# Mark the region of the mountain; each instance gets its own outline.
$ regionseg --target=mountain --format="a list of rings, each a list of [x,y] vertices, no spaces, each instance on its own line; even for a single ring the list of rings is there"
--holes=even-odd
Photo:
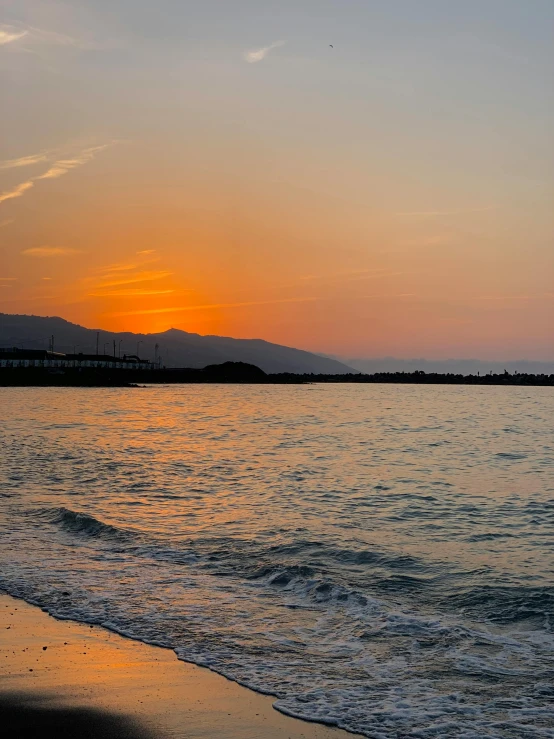
[[[0,314],[0,347],[11,347],[16,346],[27,349],[48,349],[51,335],[54,335],[54,351],[95,353],[99,334],[99,353],[103,353],[106,344],[106,353],[113,354],[114,342],[118,354],[121,340],[121,354],[136,354],[138,344],[140,357],[154,360],[155,344],[159,344],[159,355],[164,366],[198,368],[229,361],[253,364],[268,373],[307,373],[344,374],[355,371],[339,361],[296,349],[271,343],[260,339],[238,339],[216,336],[204,336],[175,329],[155,334],[115,333],[97,329],[89,329],[57,317],[45,317],[5,314]]]

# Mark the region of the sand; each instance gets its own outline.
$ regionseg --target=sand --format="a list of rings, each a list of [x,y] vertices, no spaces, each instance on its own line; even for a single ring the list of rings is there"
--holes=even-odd
[[[353,735],[337,729],[301,721],[283,715],[272,708],[272,699],[244,688],[206,669],[178,660],[173,651],[147,645],[125,638],[99,627],[54,619],[38,608],[0,593],[0,731],[5,737],[73,739],[164,739],[203,739],[214,737],[225,739],[351,739]]]

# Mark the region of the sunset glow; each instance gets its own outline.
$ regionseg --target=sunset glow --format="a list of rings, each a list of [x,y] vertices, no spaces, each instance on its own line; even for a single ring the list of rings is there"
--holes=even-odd
[[[194,332],[260,339],[342,356],[402,356],[554,359],[553,147],[554,107],[551,89],[554,6],[545,0],[490,0],[478,3],[318,1],[157,2],[155,10],[147,0],[56,2],[49,0],[0,1],[0,74],[3,104],[0,162],[0,312],[60,316],[95,329],[155,332],[175,327]]]

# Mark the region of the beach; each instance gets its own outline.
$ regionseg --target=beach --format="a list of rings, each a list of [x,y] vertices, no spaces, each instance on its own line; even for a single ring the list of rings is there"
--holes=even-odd
[[[203,668],[178,660],[172,650],[155,647],[122,637],[100,627],[55,619],[36,607],[1,593],[0,598],[0,717],[10,736],[66,736],[156,739],[166,737],[194,739],[217,737],[232,739],[262,737],[269,739],[343,739],[352,735],[341,730],[301,721],[281,714],[273,709],[271,697],[260,695]]]

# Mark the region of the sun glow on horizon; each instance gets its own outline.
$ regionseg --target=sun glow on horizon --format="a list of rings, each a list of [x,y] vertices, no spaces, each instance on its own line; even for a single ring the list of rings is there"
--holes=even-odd
[[[49,0],[29,1],[0,27],[0,71],[6,111],[0,172],[0,272],[0,312],[53,315],[112,330],[159,331],[173,326],[194,332],[258,338],[331,354],[553,359],[554,300],[551,287],[554,268],[552,199],[554,176],[549,157],[554,110],[549,93],[554,54],[546,30],[554,20],[554,8],[538,7],[532,17],[514,0],[505,2],[501,19],[486,5],[439,9],[431,0],[377,9],[365,4],[329,8],[314,27],[307,3],[271,2],[272,20],[242,12],[243,1],[218,7],[219,24],[214,26],[209,3],[158,15],[155,27],[145,21],[146,0],[139,0],[125,17],[116,4],[109,12],[90,0],[84,0],[75,14]]]

